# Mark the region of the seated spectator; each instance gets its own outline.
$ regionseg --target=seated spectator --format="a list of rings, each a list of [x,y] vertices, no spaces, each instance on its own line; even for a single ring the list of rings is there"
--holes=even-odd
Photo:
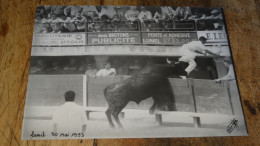
[[[97,68],[96,70],[93,66],[93,64],[88,64],[87,66],[87,70],[85,72],[86,75],[91,76],[95,76],[97,72]]]
[[[189,7],[184,7],[186,8],[180,7],[178,7],[175,11],[173,16],[172,19],[173,20],[183,20],[187,19],[188,16],[191,15],[191,11]]]
[[[47,66],[45,62],[46,61],[39,59],[41,60],[38,60],[36,65],[31,67],[30,69],[30,73],[33,74],[39,74],[37,73],[41,74],[45,74],[46,72],[45,71]]]
[[[51,17],[51,19],[47,20],[50,24],[53,31],[51,32],[54,33],[61,33],[61,28],[62,30],[61,22],[64,21],[60,18],[55,15],[57,14],[52,14]]]
[[[52,32],[52,29],[48,19],[44,18],[42,18],[41,23],[41,32],[43,33],[47,33]]]
[[[143,27],[147,27],[148,32],[151,27],[152,15],[152,13],[151,12],[146,10],[146,7],[142,6],[141,9],[141,13],[140,11],[139,18],[140,22],[145,26]]]
[[[59,62],[58,61],[54,61],[53,60],[52,65],[51,67],[47,69],[47,74],[59,74],[62,70],[62,69]]]
[[[45,6],[46,11],[50,14],[54,14],[58,17],[61,17],[59,16],[64,15],[64,9],[67,7],[65,6]]]
[[[130,21],[130,22],[129,26],[131,30],[136,30],[138,29],[138,25],[137,21],[139,20],[139,11],[138,11],[136,6],[130,6],[130,10],[126,11],[125,16],[126,20],[129,21]]]
[[[197,21],[197,30],[215,30],[215,27],[213,22],[211,21],[213,20],[207,20],[209,19],[204,20],[206,19],[201,19]]]
[[[61,22],[62,28],[62,32],[73,32],[77,30],[76,26],[73,22],[71,18],[65,15],[62,15],[61,18],[62,19]]]
[[[36,9],[36,16],[40,16],[42,18],[47,18],[48,17],[48,13],[46,11],[45,6],[37,6]]]
[[[115,8],[114,10],[114,6],[103,6],[100,13],[99,12],[99,16],[100,18],[105,15],[110,19],[114,18],[113,17],[116,13]]]
[[[118,67],[116,71],[118,75],[128,75],[128,65],[127,64],[123,64],[125,65],[120,65],[122,66]]]
[[[125,11],[125,7],[122,8],[121,6],[115,6],[115,9],[116,13],[121,20],[124,21],[126,20],[125,15],[124,17]]]
[[[188,16],[188,20],[195,20],[195,21],[200,19],[200,18],[202,15],[202,13],[200,13],[196,11],[195,10],[194,15],[192,14],[189,18]]]
[[[111,63],[107,62],[105,65],[105,68],[104,69],[100,69],[96,74],[96,76],[104,76],[102,77],[109,76],[115,76],[116,74],[116,70],[113,68],[111,68]]]
[[[115,31],[118,31],[118,28],[121,23],[121,20],[119,15],[117,14],[115,14],[112,19],[111,22],[111,27],[114,28]]]
[[[173,16],[175,12],[173,8],[169,6],[162,6],[161,9],[162,15],[166,17],[166,19],[171,19]]]
[[[215,9],[211,11],[211,15],[205,18],[208,19],[221,19],[222,21],[223,17],[220,11],[216,9]]]
[[[158,23],[167,19],[166,13],[163,13],[161,9],[157,9],[155,13],[153,18],[156,23]]]
[[[189,17],[193,16],[192,11],[191,13],[191,8],[189,7],[185,7],[184,10],[184,16],[183,20],[189,20]]]
[[[100,21],[103,22],[98,25],[100,25],[100,29],[104,31],[110,31],[112,27],[111,24],[111,18],[112,20],[115,14],[116,16],[116,10],[115,12],[114,6],[103,6],[100,13],[99,12]]]
[[[66,65],[63,69],[63,70],[72,71],[76,71],[77,69],[77,64],[76,59],[72,58],[71,58],[68,65]]]
[[[141,61],[139,59],[135,59],[133,64],[129,66],[129,72],[130,74],[134,74],[138,72],[142,69]]]
[[[83,9],[81,6],[69,6],[64,9],[64,14],[71,17],[73,19],[77,14],[79,11],[81,13]]]
[[[102,21],[100,28],[101,30],[106,31],[110,31],[112,27],[111,24],[111,19],[106,15],[102,15],[101,18],[101,23]]]
[[[72,20],[75,24],[77,28],[78,31],[80,32],[84,32],[86,28],[86,24],[87,20],[82,14],[81,12],[77,12],[75,17],[73,18],[72,19]]]
[[[87,69],[89,64],[94,64],[94,62],[91,58],[91,57],[88,56],[86,57],[82,60],[81,66],[79,67],[79,71],[84,71],[84,73]]]
[[[82,12],[85,17],[89,16],[93,17],[94,15],[98,15],[98,10],[97,12],[96,6],[84,6]]]
[[[138,11],[136,6],[130,6],[130,10],[126,11],[125,16],[127,20],[132,22],[140,20],[139,19],[139,11]]]
[[[216,9],[215,9],[211,11],[211,15],[205,18],[205,19],[213,21],[211,22],[215,24],[214,25],[215,30],[223,30],[224,28],[223,16],[222,15],[220,11]]]
[[[42,27],[42,22],[41,24],[42,20],[41,22],[42,19],[41,15],[36,15],[35,20],[34,29],[34,33],[39,33],[43,32]]]
[[[224,76],[220,78],[214,80],[217,82],[224,80],[235,80],[235,77],[234,68],[230,57],[226,57],[226,59],[225,57],[223,61],[224,65],[228,68],[228,73]]]

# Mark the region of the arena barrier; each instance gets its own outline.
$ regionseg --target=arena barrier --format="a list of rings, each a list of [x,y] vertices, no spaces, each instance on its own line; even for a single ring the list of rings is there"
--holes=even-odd
[[[56,108],[64,103],[64,92],[70,90],[74,90],[77,94],[76,103],[84,106],[88,117],[91,112],[105,112],[107,105],[103,93],[104,88],[108,85],[129,78],[129,76],[101,77],[93,77],[82,75],[30,75],[28,81],[28,87],[26,95],[27,97],[24,118],[27,119],[35,119],[50,120],[52,119],[52,115]],[[223,119],[229,122],[236,116],[233,115],[239,115],[243,116],[240,100],[237,89],[236,81],[225,81],[217,84],[214,80],[192,79],[185,79],[169,78],[174,94],[175,104],[178,111],[162,111],[156,110],[155,113],[156,120],[158,124],[163,125],[163,116],[169,115],[173,116],[176,115],[193,118],[195,127],[201,127],[201,119],[215,117]],[[122,112],[121,115],[123,117],[125,112],[135,111],[148,111],[153,103],[152,97],[143,101],[138,105],[131,101]]]
[[[26,103],[24,117],[26,119],[36,119],[51,120],[53,112],[55,111],[57,107],[65,103],[64,97],[64,93],[69,90],[71,90],[75,91],[76,95],[75,102],[78,104],[83,106],[83,99],[87,97],[86,96],[84,89],[85,84],[84,79],[84,75],[29,75],[28,79],[28,83],[26,95]]]
[[[189,79],[180,79],[172,78],[169,79],[172,86],[174,92],[177,111],[155,111],[156,120],[159,125],[163,125],[163,115],[172,115],[172,116],[176,115],[187,116],[193,118],[194,123],[194,127],[202,127],[201,118],[209,118],[207,119],[216,118],[221,119],[227,123],[227,124],[235,118],[241,118],[234,115],[243,115],[240,103],[240,99],[238,94],[236,82],[234,81],[223,81],[218,83],[213,80]],[[190,98],[185,98],[187,99],[186,103],[181,101],[183,96],[190,96]],[[185,104],[179,105],[177,104],[181,102]]]

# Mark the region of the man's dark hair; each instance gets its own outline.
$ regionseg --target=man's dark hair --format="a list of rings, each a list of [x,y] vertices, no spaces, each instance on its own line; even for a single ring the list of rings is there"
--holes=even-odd
[[[199,39],[199,40],[205,42],[203,41],[207,41],[207,39],[203,36],[202,35]]]
[[[73,91],[67,91],[64,96],[65,96],[65,100],[66,102],[70,101],[74,101],[75,97],[75,92]]]
[[[111,62],[107,61],[105,64],[105,65],[109,64],[112,65]]]

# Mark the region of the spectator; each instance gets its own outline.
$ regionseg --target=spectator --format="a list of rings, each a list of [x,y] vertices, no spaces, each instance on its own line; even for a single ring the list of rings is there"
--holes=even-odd
[[[52,29],[48,19],[44,18],[42,18],[40,22],[41,24],[41,32],[43,33],[47,33],[52,32]]]
[[[79,11],[81,13],[83,9],[81,6],[69,6],[64,9],[64,14],[71,17],[73,19],[77,14]]]
[[[52,63],[52,67],[48,68],[47,70],[47,74],[60,74],[62,70],[62,69],[59,62],[57,61],[53,61]]]
[[[129,22],[130,20],[130,22],[129,26],[131,30],[136,30],[138,29],[138,25],[137,21],[139,20],[139,11],[138,11],[136,6],[130,6],[130,10],[126,11],[125,16],[125,17]]]
[[[73,32],[77,30],[76,25],[73,23],[71,18],[65,15],[62,15],[61,18],[62,19],[61,22],[62,28],[62,32]]]
[[[135,59],[133,64],[129,66],[129,70],[130,74],[134,74],[140,71],[142,67],[141,62],[139,59]]]
[[[149,10],[148,12],[144,6],[141,7],[141,13],[140,11],[139,18],[140,22],[145,26],[143,27],[147,27],[148,32],[151,27],[152,15],[152,14]]]
[[[191,13],[191,8],[189,7],[185,7],[184,10],[184,15],[183,20],[188,20],[189,18],[189,17],[193,16],[192,11]]]
[[[65,6],[45,6],[45,8],[49,15],[54,14],[58,17],[61,17],[59,16],[64,15],[64,9],[67,7]]]
[[[77,64],[76,59],[72,58],[71,58],[68,65],[66,65],[63,69],[63,70],[72,71],[76,71],[77,69]]]
[[[218,82],[224,80],[234,80],[235,78],[234,68],[230,57],[225,57],[223,61],[224,65],[228,68],[228,73],[224,76],[220,78],[214,80]]]
[[[47,18],[48,16],[48,12],[47,14],[46,10],[44,6],[37,6],[36,9],[36,16],[40,16],[42,18]]]
[[[44,60],[40,59],[41,60],[38,60],[36,65],[31,67],[30,69],[30,73],[32,74],[43,73],[41,74],[47,73],[45,71],[47,66]]]
[[[90,16],[93,18],[93,16],[98,15],[98,10],[97,12],[96,6],[84,6],[82,12],[85,17]]]
[[[88,64],[87,66],[87,70],[85,72],[86,75],[91,76],[95,76],[97,72],[97,68],[96,70],[93,66],[93,64]]]
[[[153,18],[156,23],[162,22],[162,21],[166,20],[167,16],[166,17],[166,13],[164,13],[163,14],[162,9],[158,9],[157,7],[155,14]]]
[[[126,8],[127,7],[123,7],[123,8],[120,6],[115,6],[115,9],[116,13],[122,21],[125,21],[126,19],[124,15],[126,11],[125,12]]]
[[[89,64],[93,64],[94,62],[90,56],[86,56],[82,61],[82,63],[80,67],[79,66],[79,71],[84,71],[85,72],[86,71]]]
[[[96,74],[96,76],[101,76],[105,77],[106,76],[115,76],[116,74],[116,70],[113,68],[109,68],[111,67],[111,63],[107,62],[105,65],[105,68],[104,69],[100,69]]]
[[[62,30],[61,22],[64,21],[60,18],[55,15],[57,14],[52,14],[51,17],[52,18],[46,21],[49,22],[53,31],[51,32],[54,33],[61,33],[61,28]]]
[[[126,11],[125,16],[127,20],[133,22],[138,20],[139,15],[139,11],[138,11],[136,6],[130,6],[130,10]]]
[[[86,24],[87,20],[82,14],[79,10],[76,14],[76,15],[72,20],[75,24],[77,28],[78,31],[80,32],[84,32],[86,28]]]
[[[215,9],[211,11],[211,15],[205,18],[208,19],[221,19],[222,21],[223,17],[220,11],[216,9]]]
[[[112,19],[111,22],[111,27],[114,28],[115,31],[118,31],[119,25],[121,24],[121,20],[119,14],[115,14]]]
[[[114,6],[103,6],[100,13],[99,12],[99,16],[100,18],[105,15],[110,19],[114,18],[113,17],[116,13],[115,8],[114,10]]]
[[[173,15],[173,18],[171,19],[176,20],[186,20],[192,15],[190,7],[180,7],[176,8],[176,10]]]
[[[42,26],[44,25],[40,22],[42,22],[42,18],[41,15],[37,15],[36,13],[34,28],[34,33],[39,33],[43,32]]]
[[[173,8],[169,6],[163,6],[162,5],[161,10],[163,16],[166,16],[167,19],[171,19],[173,16],[175,12]]]
[[[58,107],[56,111],[54,112],[52,121],[53,123],[53,128],[54,132],[61,133],[85,133],[87,125],[86,123],[87,119],[86,114],[82,106],[79,105],[74,102],[75,98],[75,94],[76,95],[74,91],[67,91],[64,96],[65,96],[65,103],[59,107]]]

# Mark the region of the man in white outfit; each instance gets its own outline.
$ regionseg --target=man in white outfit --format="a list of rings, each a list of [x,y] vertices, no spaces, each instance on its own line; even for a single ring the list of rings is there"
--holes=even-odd
[[[82,106],[79,105],[74,102],[75,96],[75,92],[73,91],[67,91],[64,96],[65,96],[65,100],[66,102],[55,111],[53,115],[53,126],[54,132],[63,133],[84,133],[86,130],[86,123],[87,119],[86,114]]]
[[[111,64],[112,63],[108,62],[105,64],[105,68],[104,69],[100,69],[96,74],[96,76],[104,76],[102,77],[111,76],[115,76],[116,74],[116,70],[113,68],[111,68]]]
[[[219,55],[212,52],[207,49],[204,45],[206,43],[207,39],[205,37],[201,37],[200,36],[199,41],[192,41],[186,44],[185,44],[180,48],[179,49],[179,55],[180,53],[181,57],[178,62],[175,62],[175,64],[177,64],[181,62],[185,62],[189,63],[188,67],[185,70],[187,74],[187,76],[195,69],[197,65],[194,59],[195,59],[196,55],[198,54],[202,54],[207,55],[207,53],[212,55],[216,57],[219,56]],[[167,57],[167,62],[170,63],[172,62],[168,60],[168,58]]]

